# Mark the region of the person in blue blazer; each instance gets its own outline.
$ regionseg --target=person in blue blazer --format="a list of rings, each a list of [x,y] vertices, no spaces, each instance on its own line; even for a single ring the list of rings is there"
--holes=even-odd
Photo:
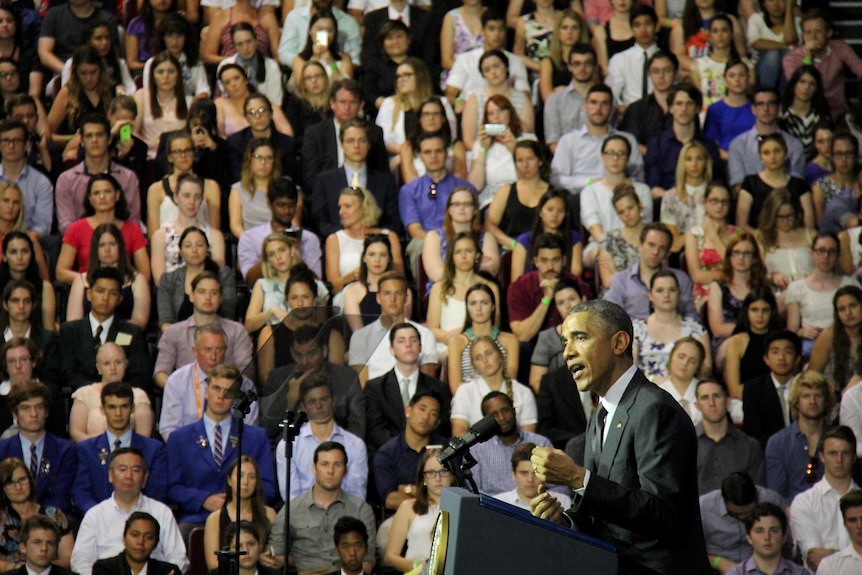
[[[168,500],[177,505],[177,517],[183,531],[183,524],[196,523],[203,524],[210,513],[223,507],[225,499],[226,472],[231,463],[238,455],[236,420],[230,415],[233,402],[232,386],[240,377],[240,371],[232,365],[218,365],[210,372],[205,392],[206,405],[203,417],[194,423],[181,427],[171,434],[167,444],[168,467],[171,471],[168,486]],[[263,429],[255,426],[245,426],[242,441],[243,454],[253,457],[257,462],[266,500],[270,505],[277,496],[273,458],[267,434]]]
[[[44,506],[52,506],[67,512],[71,509],[71,489],[74,482],[77,468],[77,453],[75,447],[70,441],[59,438],[45,430],[46,421],[49,415],[50,391],[45,385],[39,382],[28,382],[14,387],[8,397],[7,402],[18,423],[19,429],[18,433],[0,442],[0,460],[12,457],[21,459],[34,475],[36,482],[35,500]]]
[[[133,390],[128,384],[121,382],[113,382],[105,385],[101,391],[102,410],[106,417],[107,431],[97,436],[77,443],[78,461],[78,470],[72,493],[76,506],[84,513],[95,505],[111,496],[113,488],[108,479],[108,462],[112,451],[120,447],[135,447],[143,453],[149,472],[148,479],[143,491],[148,496],[159,501],[165,501],[167,497],[167,459],[164,444],[158,441],[138,434],[131,428],[131,417],[134,411]]]

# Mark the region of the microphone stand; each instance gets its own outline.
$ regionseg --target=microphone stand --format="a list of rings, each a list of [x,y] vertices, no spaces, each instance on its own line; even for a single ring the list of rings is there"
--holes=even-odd
[[[254,390],[246,391],[241,391],[242,381],[242,375],[234,384],[238,390],[236,398],[233,403],[231,412],[236,422],[237,437],[236,452],[237,463],[235,485],[238,494],[241,481],[242,451],[242,440],[244,429],[244,417],[250,412],[251,406],[258,398]],[[248,553],[240,550],[240,536],[241,498],[237,494],[236,501],[236,518],[235,549],[230,551],[229,546],[216,551],[219,575],[239,575],[239,557]]]
[[[448,460],[445,464],[450,473],[456,476],[460,485],[465,487],[476,495],[480,494],[472,473],[471,469],[477,465],[477,461],[467,449],[463,454],[459,465],[456,465],[454,459]]]
[[[299,434],[301,427],[308,419],[306,411],[297,411],[287,410],[284,419],[280,425],[283,429],[284,451],[286,463],[285,484],[285,493],[284,522],[285,546],[283,552],[284,559],[283,568],[283,575],[289,575],[288,559],[290,546],[290,483],[291,485],[290,472],[292,462],[293,446],[292,442]]]

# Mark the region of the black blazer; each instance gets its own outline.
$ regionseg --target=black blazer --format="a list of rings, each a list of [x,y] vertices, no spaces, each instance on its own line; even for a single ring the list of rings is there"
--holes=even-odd
[[[323,122],[307,127],[304,134],[301,155],[303,169],[302,182],[303,190],[306,195],[313,189],[313,181],[316,175],[323,171],[338,168],[337,141],[337,135],[333,118],[327,118]],[[368,131],[371,147],[366,161],[370,169],[382,172],[388,172],[388,158],[383,139],[383,131],[379,126],[368,124]]]
[[[387,441],[398,434],[403,433],[406,428],[406,416],[401,395],[400,386],[394,371],[390,370],[385,375],[369,380],[365,386],[366,404],[366,443],[371,451],[375,451]],[[450,434],[450,424],[449,415],[451,398],[448,387],[440,381],[420,372],[416,391],[431,391],[438,395],[442,401],[439,425],[436,432],[448,438]]]
[[[93,564],[92,571],[92,575],[130,575],[130,568],[125,558],[125,550],[116,556],[98,560]],[[147,571],[148,575],[168,575],[173,571],[173,575],[181,575],[181,570],[176,565],[155,559],[151,557],[147,564]]]
[[[273,125],[271,129],[270,140],[277,149],[283,168],[283,174],[297,182],[298,169],[296,163],[296,151],[294,138],[277,131]],[[253,138],[251,128],[248,127],[228,137],[227,144],[229,154],[231,179],[234,183],[240,180],[242,164],[247,145]]]
[[[315,231],[323,238],[343,228],[338,214],[338,201],[341,191],[349,185],[344,167],[340,167],[317,174],[314,179],[313,190],[310,196],[306,196],[310,204],[312,217],[308,223],[316,227]],[[378,226],[399,234],[402,227],[398,207],[398,192],[393,176],[388,172],[379,172],[367,168],[366,187],[375,199],[382,212]]]
[[[68,569],[52,564],[48,573],[48,575],[77,575],[76,573]],[[29,575],[25,565],[5,572],[4,575]],[[129,571],[126,572],[121,575],[128,575]]]
[[[76,389],[102,380],[96,368],[96,351],[93,345],[93,334],[88,316],[83,319],[61,323],[59,337],[61,375],[64,384]],[[119,320],[115,316],[105,341],[115,343],[119,333],[130,335],[130,343],[122,346],[129,363],[124,380],[131,385],[147,390],[151,388],[151,369],[148,351],[142,330],[136,325]]]
[[[744,429],[748,434],[757,439],[764,450],[770,436],[784,428],[785,422],[782,412],[780,399],[769,372],[767,374],[744,383],[743,390]]]
[[[567,368],[563,367],[547,373],[542,377],[540,390],[536,400],[538,411],[538,433],[550,439],[556,448],[564,449],[568,441],[586,430],[587,423],[579,393],[570,373]]]
[[[420,8],[411,5],[408,6],[409,12],[411,42],[409,50],[410,55],[423,59],[429,69],[439,61],[439,40],[433,37],[430,13]],[[365,31],[363,39],[363,51],[362,62],[366,63],[383,52],[379,34],[380,28],[389,20],[388,7],[368,12],[363,19],[363,24]],[[432,82],[436,76],[432,75]]]
[[[606,422],[607,435],[598,461],[594,461],[589,438],[596,433],[596,417],[592,416],[587,433],[584,467],[591,470],[590,480],[583,495],[576,495],[573,507],[568,513],[581,528],[617,544],[620,575],[659,573],[667,575],[702,575],[709,572],[699,504],[697,474],[697,438],[690,418],[670,395],[651,382],[638,370],[622,396],[612,418]]]

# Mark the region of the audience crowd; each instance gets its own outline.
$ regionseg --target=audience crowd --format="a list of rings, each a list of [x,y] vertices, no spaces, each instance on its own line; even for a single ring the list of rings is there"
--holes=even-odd
[[[459,480],[436,460],[442,446],[487,415],[499,422],[501,433],[474,449],[479,491],[526,509],[540,490],[529,459],[534,446],[556,446],[583,462],[585,431],[598,399],[575,388],[559,343],[562,318],[580,301],[601,297],[623,306],[634,322],[634,363],[690,416],[697,439],[701,517],[712,569],[719,573],[862,573],[862,337],[862,99],[849,88],[862,74],[862,58],[837,34],[827,2],[677,0],[511,0],[506,11],[482,0],[169,0],[0,2],[0,487],[0,572],[101,575],[206,573],[220,566],[216,551],[239,547],[241,575],[264,575],[287,564],[300,575],[421,572],[443,490]],[[308,416],[289,438],[279,425],[287,412]],[[549,485],[566,504],[578,495]]]

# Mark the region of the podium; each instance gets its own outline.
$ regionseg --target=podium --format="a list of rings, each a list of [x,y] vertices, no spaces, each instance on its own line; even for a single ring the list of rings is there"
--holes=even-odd
[[[508,573],[522,575],[586,574],[593,575],[617,575],[617,558],[614,544],[532,516],[529,512],[485,495],[476,495],[462,488],[447,488],[442,493],[440,511],[432,545],[432,555],[428,566],[430,575],[496,575]]]

